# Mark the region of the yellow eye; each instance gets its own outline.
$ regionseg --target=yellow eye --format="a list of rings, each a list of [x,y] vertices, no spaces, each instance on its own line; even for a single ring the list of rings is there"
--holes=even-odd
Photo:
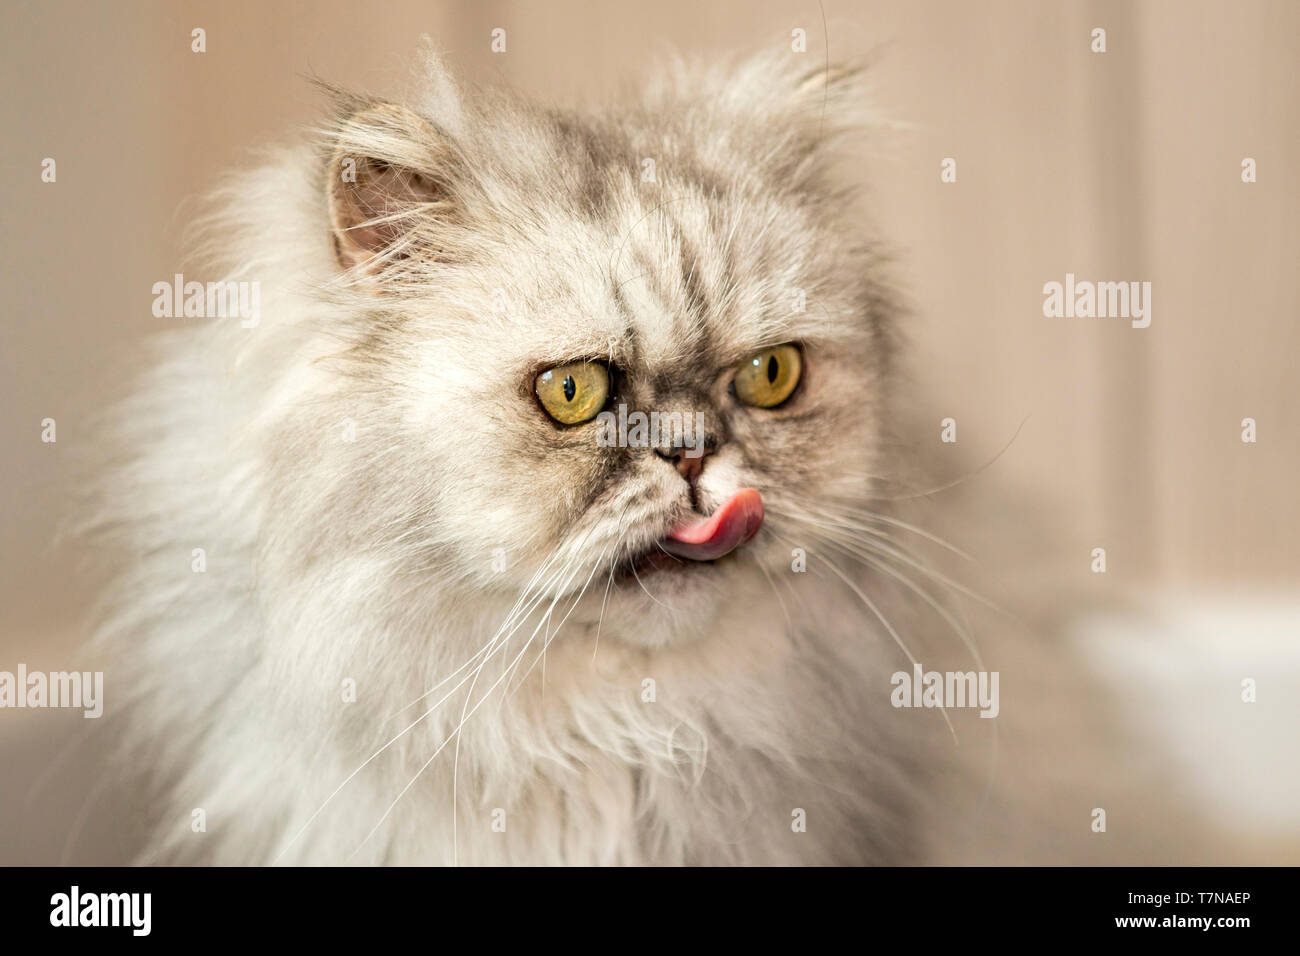
[[[739,368],[733,380],[736,395],[743,402],[749,405],[764,408],[772,408],[782,403],[792,394],[800,379],[802,370],[802,357],[798,348],[790,344],[783,344],[759,352]]]
[[[585,362],[574,362],[551,369],[538,375],[535,384],[536,394],[548,414],[559,423],[569,425],[581,423],[591,419],[602,410],[608,397],[610,384],[609,370],[601,364]]]

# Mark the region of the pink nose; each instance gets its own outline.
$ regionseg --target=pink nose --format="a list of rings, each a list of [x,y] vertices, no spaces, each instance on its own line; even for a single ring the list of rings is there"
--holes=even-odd
[[[661,457],[672,462],[679,473],[693,486],[697,480],[702,470],[704,458],[713,452],[713,448],[706,444],[696,449],[676,448],[666,452],[656,449],[656,453]],[[688,455],[689,450],[692,454]]]

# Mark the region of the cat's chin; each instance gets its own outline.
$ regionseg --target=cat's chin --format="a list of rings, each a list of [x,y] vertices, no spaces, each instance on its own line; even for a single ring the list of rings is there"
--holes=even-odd
[[[613,580],[614,586],[621,589],[640,589],[641,585],[660,582],[672,586],[698,578],[716,578],[718,574],[736,565],[740,558],[735,554],[727,554],[711,560],[688,559],[674,556],[657,544],[641,553],[624,560],[616,570]]]
[[[740,552],[714,559],[701,561],[678,558],[654,547],[623,562],[613,576],[608,595],[594,594],[592,611],[605,617],[604,634],[618,641],[642,648],[665,648],[707,640],[721,621],[736,618],[736,604],[753,606],[751,579],[759,577],[752,560]]]
[[[657,544],[651,548],[624,560],[620,565],[614,577],[615,587],[637,586],[637,582],[660,576],[685,574],[695,570],[712,567],[716,561],[694,561],[673,556]]]

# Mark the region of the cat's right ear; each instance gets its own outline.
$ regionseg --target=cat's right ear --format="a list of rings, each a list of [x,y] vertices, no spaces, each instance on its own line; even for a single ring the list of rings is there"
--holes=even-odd
[[[423,118],[404,107],[383,103],[353,111],[336,125],[328,171],[328,207],[336,256],[341,267],[372,275],[413,260],[446,261],[454,257],[454,233],[464,222],[465,178],[461,173],[463,164],[449,138]]]

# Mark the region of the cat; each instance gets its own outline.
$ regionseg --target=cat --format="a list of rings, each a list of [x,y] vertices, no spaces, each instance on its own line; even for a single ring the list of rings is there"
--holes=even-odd
[[[927,645],[965,656],[963,621],[919,593],[923,570],[902,539],[920,532],[889,510],[903,468],[896,435],[904,309],[891,277],[889,245],[875,231],[851,169],[887,130],[870,112],[860,69],[797,69],[789,55],[659,69],[639,98],[587,113],[535,105],[509,92],[461,90],[436,55],[423,57],[419,91],[401,103],[330,91],[335,116],[322,132],[275,151],[216,190],[200,248],[214,280],[257,284],[261,320],[188,322],[154,337],[151,368],[111,417],[120,461],[102,488],[97,522],[121,557],[100,631],[112,683],[131,686],[130,736],[155,822],[142,861],[235,864],[836,864],[917,862],[931,857],[943,819],[988,797],[982,770],[967,778],[948,764],[948,715],[895,708],[889,681]],[[694,434],[605,442],[598,414],[624,408],[699,423]],[[984,720],[960,725],[988,740]]]

